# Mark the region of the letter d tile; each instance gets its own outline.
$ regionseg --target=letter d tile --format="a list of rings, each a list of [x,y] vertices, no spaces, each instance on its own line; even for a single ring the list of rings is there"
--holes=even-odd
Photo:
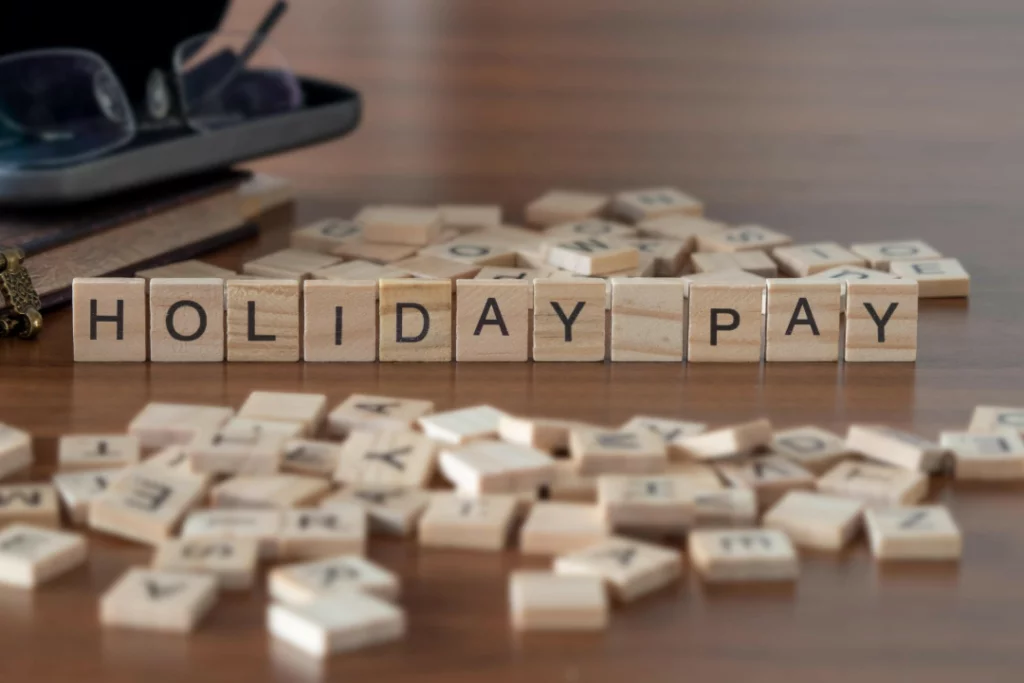
[[[452,283],[448,280],[402,279],[381,279],[379,286],[379,357],[382,362],[446,362],[452,359]]]

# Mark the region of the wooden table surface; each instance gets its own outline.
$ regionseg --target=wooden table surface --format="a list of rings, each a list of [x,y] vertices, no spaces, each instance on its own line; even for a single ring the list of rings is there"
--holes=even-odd
[[[334,404],[353,391],[429,397],[441,408],[487,402],[506,410],[615,424],[635,414],[658,414],[724,424],[766,414],[780,427],[812,422],[841,430],[854,421],[883,421],[935,436],[939,429],[964,427],[975,404],[1024,405],[1022,294],[1024,104],[1024,5],[1016,0],[772,0],[569,0],[505,3],[471,0],[308,0],[295,4],[280,28],[277,42],[297,70],[354,84],[366,97],[366,121],[354,137],[260,163],[258,168],[290,177],[298,189],[301,219],[348,214],[368,202],[501,202],[516,221],[525,202],[551,186],[612,190],[656,184],[678,185],[706,200],[710,215],[732,222],[757,222],[791,233],[799,241],[922,238],[963,262],[974,278],[971,300],[925,301],[921,308],[919,360],[916,365],[791,365],[749,366],[596,364],[426,365],[72,365],[69,310],[52,315],[39,342],[0,341],[0,418],[37,435],[38,477],[48,475],[59,434],[119,430],[150,400],[239,404],[251,389],[325,392]],[[96,598],[127,565],[148,561],[147,550],[94,536],[89,565],[33,594],[0,589],[0,681],[263,681],[276,680],[567,681],[757,680],[766,682],[1019,680],[1024,663],[1024,516],[1024,488],[962,487],[935,480],[932,497],[950,505],[965,532],[966,550],[960,566],[878,568],[861,542],[843,557],[806,555],[794,590],[707,590],[691,575],[680,587],[614,612],[611,627],[599,635],[516,637],[509,629],[505,593],[509,568],[544,564],[515,554],[420,551],[414,545],[374,540],[370,555],[401,574],[410,633],[404,642],[333,659],[323,666],[270,643],[263,624],[265,594],[226,595],[199,632],[190,638],[100,629]],[[283,241],[274,233],[217,255],[219,263],[235,265]],[[249,27],[263,5],[241,1],[228,24]]]

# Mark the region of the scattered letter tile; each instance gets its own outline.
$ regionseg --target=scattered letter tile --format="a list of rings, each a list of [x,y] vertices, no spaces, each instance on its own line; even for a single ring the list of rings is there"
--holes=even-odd
[[[0,584],[24,588],[32,588],[56,578],[84,563],[87,556],[87,545],[84,536],[23,524],[12,524],[0,531]]]
[[[796,545],[825,550],[838,551],[845,547],[860,530],[864,504],[857,500],[807,491],[790,491],[764,515],[763,525],[767,528],[773,528],[785,532]]]
[[[629,602],[659,590],[678,581],[683,571],[681,554],[678,550],[622,537],[609,537],[587,547],[560,555],[555,559],[554,570],[558,575],[580,575],[600,577],[616,599],[622,602]]]
[[[418,419],[434,411],[433,401],[357,394],[353,394],[329,413],[327,419],[329,430],[334,436],[345,436],[352,430],[371,431],[399,431],[411,429]]]
[[[928,477],[924,473],[880,465],[849,461],[839,463],[818,480],[817,487],[820,492],[860,499],[871,505],[877,506],[914,504],[922,500],[928,494]]]
[[[259,548],[256,540],[243,538],[223,539],[193,539],[183,538],[164,541],[157,548],[152,564],[153,569],[175,572],[182,572],[212,575],[217,579],[220,588],[226,590],[248,590],[253,584],[259,560]]]
[[[509,597],[513,628],[523,631],[557,631],[600,630],[608,625],[608,601],[602,578],[588,575],[559,575],[548,572],[519,570],[512,573],[510,577]]]
[[[779,530],[750,528],[731,530],[700,530],[690,533],[688,541],[688,554],[695,568],[707,582],[786,581],[796,580],[799,570],[797,554],[788,536]]]
[[[100,604],[100,621],[105,626],[183,633],[193,631],[215,603],[217,598],[217,581],[213,576],[137,568],[131,568],[103,595]]]
[[[268,609],[267,618],[268,629],[273,637],[284,641],[304,652],[317,657],[325,657],[331,654],[357,650],[400,639],[405,634],[406,620],[401,609],[386,601],[358,591],[347,591],[303,605],[272,604]]]
[[[989,434],[977,434],[966,432],[941,432],[940,437],[940,446],[952,452],[954,459],[954,470],[956,479],[969,480],[1017,480],[1024,479],[1024,442],[1018,432],[1007,430],[1001,433]]]
[[[577,464],[580,475],[611,473],[636,474],[657,473],[663,471],[667,464],[667,454],[665,444],[662,438],[648,430],[636,431],[614,430],[604,430],[593,428],[571,430],[570,437],[570,455]]]
[[[112,435],[73,435],[60,437],[58,453],[58,468],[62,471],[105,468],[118,468],[137,464],[140,459],[140,442],[135,436]]]
[[[962,553],[962,537],[959,529],[946,507],[933,505],[869,509],[865,513],[865,524],[872,553],[877,560],[932,560],[939,561],[958,560]]]
[[[579,503],[551,502],[542,502],[533,503],[520,532],[520,549],[523,553],[553,555],[590,546],[608,535],[607,526],[597,506]]]
[[[499,550],[504,548],[517,509],[517,497],[508,495],[488,494],[473,498],[451,493],[437,493],[433,497],[427,509],[419,521],[419,544],[425,546],[488,550]]]
[[[935,443],[908,432],[881,425],[850,425],[845,444],[849,450],[876,461],[905,469],[930,473],[940,471],[946,464],[947,450]]]
[[[268,591],[273,599],[286,604],[304,605],[345,592],[356,591],[367,593],[386,600],[397,600],[400,590],[400,583],[397,575],[383,567],[358,555],[345,554],[323,559],[277,567],[268,574]]]
[[[335,480],[345,485],[358,484],[376,484],[380,485],[423,488],[428,484],[435,470],[437,455],[437,446],[432,440],[414,432],[371,432],[357,431],[351,433],[342,448],[337,467],[333,475]]]

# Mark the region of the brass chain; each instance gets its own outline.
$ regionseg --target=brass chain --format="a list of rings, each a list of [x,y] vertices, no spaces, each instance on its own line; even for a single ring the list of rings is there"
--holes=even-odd
[[[36,336],[42,329],[43,320],[41,312],[41,302],[23,262],[25,257],[21,248],[0,250],[0,295],[12,312],[8,315],[0,314],[0,337],[18,336],[25,339],[30,339]]]

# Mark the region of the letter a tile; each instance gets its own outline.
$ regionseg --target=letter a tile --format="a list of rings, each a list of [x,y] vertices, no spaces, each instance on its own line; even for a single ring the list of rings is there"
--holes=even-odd
[[[456,357],[457,361],[524,362],[528,359],[529,341],[529,317],[532,304],[532,282],[517,279],[503,280],[474,280],[457,280]]]
[[[100,621],[105,626],[183,633],[193,631],[217,600],[217,581],[213,576],[135,568],[131,568],[104,594],[100,602]]]
[[[840,306],[841,286],[839,282],[809,282],[797,279],[768,279],[767,287],[765,361],[838,362],[840,341]]]

